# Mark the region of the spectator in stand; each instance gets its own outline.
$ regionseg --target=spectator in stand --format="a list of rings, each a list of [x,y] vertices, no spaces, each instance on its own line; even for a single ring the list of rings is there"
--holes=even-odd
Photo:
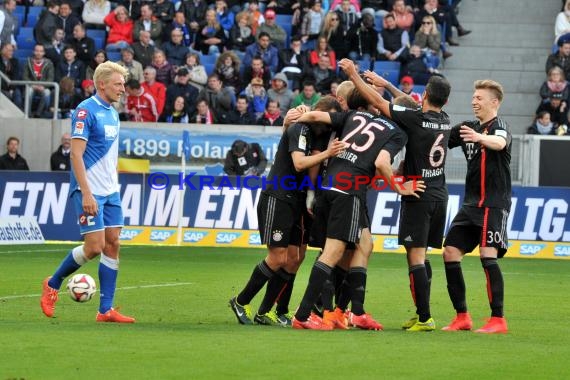
[[[256,35],[258,26],[259,26],[266,22],[264,16],[260,10],[259,5],[259,0],[251,0],[248,4],[248,9],[242,13],[248,15],[248,24],[251,28],[253,35]],[[238,20],[236,14],[236,25]]]
[[[424,16],[420,27],[415,34],[414,43],[420,47],[428,59],[432,60],[431,66],[435,68],[439,67],[439,54],[441,50],[441,36],[436,24],[435,19],[431,16]],[[452,53],[448,51],[443,51],[443,55],[444,59],[451,57]]]
[[[230,35],[228,45],[232,50],[238,50],[242,52],[245,52],[246,47],[254,43],[255,41],[254,33],[249,23],[249,15],[245,12],[241,12],[236,15],[236,23],[230,31]]]
[[[536,116],[534,121],[532,125],[527,128],[527,134],[542,135],[562,135],[566,133],[566,131],[563,126],[558,127],[558,124],[552,122],[550,113],[547,111],[540,111]]]
[[[301,37],[303,44],[310,40],[315,40],[318,36],[322,26],[325,16],[326,11],[322,9],[322,5],[321,0],[313,0],[311,6],[310,10],[305,14],[302,20],[301,27]]]
[[[81,18],[82,13],[84,6],[84,4],[85,0],[66,0],[69,4],[72,12],[76,17]]]
[[[388,1],[384,0],[361,0],[361,15],[368,14],[372,16],[373,18],[377,16],[382,17],[389,13],[388,9],[392,9],[388,5]]]
[[[241,87],[239,72],[240,74],[240,66],[241,62],[237,55],[232,51],[226,51],[219,56],[216,61],[215,66],[214,72],[218,75],[222,82],[224,88],[230,89],[234,95],[238,93]]]
[[[340,18],[339,14],[334,12],[330,12],[326,14],[323,25],[319,39],[325,38],[327,42],[331,49],[335,52],[336,58],[341,59],[346,57],[347,53],[346,34],[345,36],[344,31],[339,22]],[[336,69],[336,60],[334,66]]]
[[[153,13],[161,22],[163,26],[170,24],[173,20],[175,11],[175,7],[173,2],[169,0],[157,0],[153,5]]]
[[[159,44],[162,38],[162,34],[163,26],[161,21],[154,16],[151,4],[147,3],[143,3],[140,8],[141,14],[141,18],[134,23],[132,36],[135,41],[137,41],[139,37],[139,31],[144,30],[149,31],[151,35],[151,39],[157,44]]]
[[[184,0],[181,4],[179,10],[183,12],[185,17],[186,22],[188,22],[193,33],[198,34],[200,33],[201,25],[206,18],[206,14],[208,7],[206,0]],[[196,46],[194,49],[198,49]]]
[[[360,13],[353,10],[354,8],[350,0],[343,0],[339,9],[334,12],[338,15],[339,19],[338,21],[345,37],[347,36],[349,31],[356,25],[360,23]],[[332,12],[328,13],[332,15]]]
[[[300,30],[302,22],[306,13],[309,12],[313,3],[311,2],[314,0],[298,0],[298,6],[293,12],[292,19],[291,24],[292,22],[292,35],[297,36],[295,35],[300,35]]]
[[[246,96],[248,100],[249,106],[248,110],[253,116],[256,120],[265,112],[265,108],[268,100],[268,96],[266,91],[263,85],[263,81],[257,77],[253,77],[249,85],[245,88],[242,94]]]
[[[411,97],[418,105],[422,105],[422,95],[419,93],[414,91],[414,82],[412,77],[407,75],[403,77],[402,77],[400,81],[400,88],[403,93]]]
[[[55,66],[62,58],[63,50],[65,46],[64,41],[64,37],[65,35],[63,29],[57,27],[52,38],[52,42],[49,46],[45,46],[45,54],[46,58],[50,59]]]
[[[340,80],[342,79],[338,78],[331,82],[329,90],[330,95],[336,98],[337,96],[337,91],[338,87],[342,81]]]
[[[548,74],[553,67],[557,66],[563,69],[566,78],[570,78],[570,41],[562,41],[558,41],[559,48],[557,52],[549,55],[546,64],[546,73]]]
[[[79,92],[79,88],[76,89],[75,84],[73,79],[69,77],[63,77],[59,80],[60,92],[58,107],[58,119],[69,119],[76,108],[81,102],[82,98]]]
[[[263,61],[264,65],[269,69],[271,73],[275,73],[277,70],[279,61],[278,58],[278,49],[270,43],[270,37],[268,33],[264,32],[260,32],[257,38],[257,42],[247,47],[246,50],[245,55],[243,59],[243,63],[246,67],[251,65],[252,61],[254,57],[260,57]]]
[[[403,0],[395,0],[392,6],[392,14],[394,15],[396,22],[398,28],[405,30],[409,33],[413,32],[414,22],[415,22],[414,18],[414,14],[410,6],[406,6],[405,1]]]
[[[320,36],[317,41],[315,49],[311,50],[309,54],[309,63],[313,66],[317,66],[319,62],[321,57],[324,56],[328,57],[329,61],[329,68],[336,71],[336,57],[335,52],[331,49],[325,36]]]
[[[60,6],[58,14],[58,27],[63,29],[65,38],[64,41],[69,44],[73,38],[73,30],[76,25],[81,24],[80,17],[72,13],[71,4],[67,1],[63,1]]]
[[[378,56],[379,60],[399,61],[403,61],[407,54],[407,47],[409,44],[409,35],[407,31],[397,27],[396,21],[393,14],[389,13],[384,18],[384,24],[385,26],[378,36]]]
[[[268,9],[265,13],[264,19],[265,19],[264,23],[257,28],[256,32],[256,36],[258,40],[263,32],[268,35],[271,42],[277,49],[281,49],[285,47],[287,37],[287,33],[281,26],[276,23],[276,15],[274,10]]]
[[[198,53],[191,52],[187,54],[185,61],[185,65],[181,67],[188,69],[189,75],[189,84],[195,87],[198,91],[202,90],[207,82],[208,77],[204,66],[200,64],[200,57]]]
[[[349,51],[349,58],[354,61],[361,60],[370,60],[376,58],[376,54],[378,42],[378,34],[374,27],[374,17],[369,12],[362,15],[360,23],[354,26],[349,32],[347,36]]]
[[[543,83],[540,89],[540,95],[543,101],[547,101],[553,93],[562,93],[563,95],[564,102],[567,103],[570,96],[570,89],[567,81],[563,71],[560,67],[554,66],[549,70],[548,75],[547,81]]]
[[[333,0],[330,5],[330,9],[329,7],[330,12],[336,12],[342,9],[342,5],[346,2],[348,3],[348,9],[352,12],[356,14],[360,14],[361,11],[360,6],[360,2],[357,0]]]
[[[46,112],[50,104],[51,89],[45,87],[40,83],[45,82],[54,82],[54,66],[50,60],[45,57],[45,49],[43,45],[39,43],[37,43],[34,48],[33,56],[28,58],[23,73],[23,80],[38,82],[38,84],[28,87],[29,91],[29,96],[33,96],[32,101],[37,100],[37,105],[32,104],[32,117],[44,117],[44,112]]]
[[[226,44],[226,36],[224,30],[216,18],[216,12],[213,8],[206,11],[206,22],[200,30],[198,34],[196,43],[197,49],[203,53],[201,54],[213,55],[221,53],[223,51]]]
[[[558,43],[560,41],[570,41],[570,0],[563,1],[563,6],[560,13],[556,17],[554,30],[555,38],[555,43]]]
[[[166,100],[163,113],[171,114],[175,100],[178,96],[182,96],[185,100],[188,110],[188,114],[192,115],[196,111],[195,105],[197,101],[199,93],[197,89],[189,83],[190,75],[188,69],[184,68],[179,68],[175,77],[174,83],[167,87],[166,94]]]
[[[416,29],[419,29],[421,22],[426,15],[430,15],[434,17],[437,22],[442,28],[445,26],[444,33],[445,39],[450,46],[459,46],[458,42],[452,38],[452,27],[456,27],[459,37],[467,35],[471,33],[471,31],[465,29],[460,25],[455,12],[449,9],[449,7],[442,5],[436,0],[426,0],[423,8],[416,15]]]
[[[425,57],[422,52],[418,45],[412,45],[408,54],[404,62],[400,73],[403,75],[411,76],[416,84],[422,85],[426,85],[431,75],[439,72],[436,70],[430,69],[426,63]]]
[[[77,55],[74,46],[65,46],[63,54],[63,59],[59,63],[55,65],[55,81],[59,82],[62,78],[67,77],[71,78],[73,81],[73,86],[79,91],[82,82],[85,78],[85,67],[81,61],[77,59]]]
[[[273,126],[282,127],[284,122],[284,117],[281,115],[279,102],[276,100],[269,99],[267,103],[266,109],[264,113],[258,118],[257,123],[258,125],[267,126]]]
[[[77,24],[73,30],[73,37],[70,42],[70,45],[74,47],[77,54],[78,59],[87,67],[93,58],[95,53],[95,41],[91,38],[86,36],[86,30],[84,24]]]
[[[317,103],[321,96],[316,91],[314,82],[307,81],[303,83],[303,88],[301,92],[294,98],[291,104],[291,108],[294,108],[300,105],[305,105],[311,108]]]
[[[104,18],[105,25],[109,28],[108,31],[107,44],[105,48],[108,51],[117,51],[123,48],[128,47],[133,43],[133,30],[134,26],[133,21],[129,18],[127,9],[122,6],[118,6]]]
[[[271,75],[268,68],[264,64],[263,60],[259,57],[255,57],[251,62],[250,66],[245,67],[243,76],[241,82],[242,84],[250,83],[253,78],[259,78],[262,80],[264,87],[268,88],[271,79]]]
[[[179,29],[173,29],[170,36],[170,40],[162,44],[162,49],[166,55],[167,59],[173,66],[177,67],[182,65],[189,51],[188,47],[184,45],[183,40],[183,31]]]
[[[207,100],[201,98],[196,104],[196,110],[190,120],[198,124],[213,124],[218,123],[218,121],[215,114],[208,104]]]
[[[125,9],[129,18],[132,20],[138,20],[141,16],[141,8],[143,3],[142,0],[115,0],[119,5],[117,6],[123,6]]]
[[[9,44],[2,45],[0,52],[0,71],[5,74],[11,80],[22,80],[20,66],[18,59],[14,57],[14,45],[7,43]],[[22,91],[19,86],[9,86],[6,81],[1,81],[1,89],[2,93],[21,109],[23,108]]]
[[[190,122],[190,116],[187,109],[185,98],[181,96],[177,96],[174,101],[174,104],[172,108],[169,112],[163,112],[159,118],[159,122],[174,123],[181,123],[186,124]]]
[[[91,80],[93,79],[94,72],[97,66],[102,63],[108,60],[106,51],[102,49],[96,52],[93,58],[87,67],[86,70],[85,78]]]
[[[143,69],[142,64],[134,59],[134,51],[130,46],[125,48],[121,49],[121,60],[117,63],[127,69],[129,73],[129,80],[137,80],[139,83],[143,81]]]
[[[191,49],[195,49],[195,45],[196,41],[197,33],[191,29],[189,23],[187,23],[183,12],[178,11],[174,14],[174,18],[171,23],[167,24],[165,28],[164,35],[165,37],[168,36],[170,37],[173,30],[177,29],[181,31],[183,35],[182,41],[185,46]]]
[[[222,87],[222,83],[218,75],[214,73],[209,76],[206,87],[199,92],[198,99],[200,100],[205,99],[209,106],[213,111],[215,115],[215,119],[223,122],[233,107],[235,102],[235,95],[228,89]]]
[[[146,93],[148,93],[152,95],[156,102],[157,109],[159,116],[163,112],[166,100],[166,87],[161,83],[156,80],[156,70],[151,66],[149,66],[144,68],[143,74],[144,80],[141,84],[144,89]]]
[[[5,0],[3,5],[0,9],[0,47],[9,44],[16,45],[15,35],[14,33],[18,31],[19,22],[17,17],[14,15],[14,11],[16,8],[16,0]]]
[[[271,87],[267,93],[270,100],[275,100],[279,103],[281,115],[285,116],[290,107],[294,96],[293,92],[288,88],[288,79],[284,73],[277,73],[271,81]]]
[[[235,18],[235,14],[229,9],[228,10],[228,5],[225,0],[216,0],[215,3],[216,17],[224,32],[227,39],[229,36],[229,32],[234,23]]]
[[[82,100],[83,100],[87,99],[95,94],[95,88],[93,80],[89,79],[85,79],[82,83],[81,88],[82,89],[81,96]]]
[[[541,111],[546,111],[550,113],[551,118],[552,122],[561,125],[568,125],[567,108],[566,99],[564,99],[562,93],[552,93],[548,101],[542,102],[538,107],[535,113],[537,116]]]
[[[0,157],[0,170],[16,170],[29,171],[28,165],[26,161],[18,152],[20,141],[17,137],[9,137],[6,143],[7,149],[7,153]]]
[[[134,59],[139,62],[140,62],[143,68],[151,65],[155,48],[154,44],[151,38],[150,32],[142,30],[139,34],[139,40],[132,45],[132,49],[134,53]]]
[[[330,68],[330,58],[326,55],[320,55],[318,63],[315,67],[311,67],[304,80],[312,80],[315,84],[315,88],[318,93],[322,95],[327,94],[330,90],[330,85],[333,81],[337,79],[336,71]]]
[[[53,152],[50,158],[50,165],[52,171],[70,171],[71,169],[70,163],[71,141],[71,135],[68,133],[64,133],[61,138],[61,144],[55,152]]]
[[[306,52],[302,50],[302,43],[300,37],[292,37],[290,44],[290,48],[281,50],[279,52],[279,70],[287,76],[287,79],[292,81],[292,86],[291,90],[298,92],[301,88],[302,77],[307,71],[309,66],[308,59]]]
[[[38,20],[34,28],[34,35],[36,42],[41,44],[47,46],[51,45],[54,34],[58,26],[58,20],[59,4],[54,1],[50,1],[46,3],[47,9],[44,9],[40,15]]]
[[[126,107],[126,111],[129,116],[129,121],[140,122],[156,122],[159,116],[155,100],[150,93],[146,93],[138,80],[134,79],[129,79],[126,84],[127,100]]]
[[[240,125],[252,125],[256,124],[256,120],[253,116],[249,111],[249,101],[245,95],[239,95],[237,98],[235,109],[229,112],[227,118],[227,124]]]
[[[227,153],[224,164],[224,172],[229,175],[233,175],[248,176],[248,175],[261,176],[265,171],[267,164],[267,160],[264,151],[258,143],[253,143],[249,144],[242,140],[237,140],[232,143],[231,149]]]
[[[168,87],[172,82],[173,73],[175,72],[175,68],[168,62],[165,55],[163,51],[156,48],[153,55],[152,67],[156,68],[156,79],[163,84]]]
[[[105,24],[104,20],[107,15],[111,12],[111,5],[110,1],[106,0],[87,0],[85,3],[82,14],[82,18],[87,28],[91,29],[92,28],[102,29],[105,28]]]

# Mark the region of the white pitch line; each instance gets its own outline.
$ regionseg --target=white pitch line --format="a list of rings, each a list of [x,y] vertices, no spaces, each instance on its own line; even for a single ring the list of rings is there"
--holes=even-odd
[[[27,253],[46,252],[60,252],[64,253],[67,251],[64,249],[36,249],[34,250],[18,250],[6,251],[0,250],[0,253]],[[121,246],[121,250],[132,248],[134,248],[131,246]]]
[[[157,284],[145,285],[133,286],[121,287],[115,289],[117,290],[130,290],[146,288],[153,288],[170,287],[190,285],[194,283],[188,282],[183,282],[181,283],[171,283]],[[31,298],[40,297],[42,294],[29,294],[25,295],[16,295],[10,296],[0,297],[0,301],[16,299],[25,298]]]

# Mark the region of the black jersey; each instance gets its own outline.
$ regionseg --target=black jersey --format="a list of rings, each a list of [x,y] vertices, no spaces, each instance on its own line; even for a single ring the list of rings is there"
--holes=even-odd
[[[292,152],[301,152],[307,156],[311,153],[312,134],[310,129],[306,124],[296,123],[290,127],[283,133],[279,142],[274,161],[266,180],[266,192],[271,195],[279,199],[296,203],[300,196],[300,189],[306,171],[297,172],[294,166],[293,160],[291,156]]]
[[[511,177],[510,168],[512,137],[509,127],[506,122],[498,118],[493,119],[482,125],[477,121],[466,121],[453,127],[449,141],[449,148],[461,146],[468,163],[468,168],[466,178],[464,204],[470,206],[499,208],[510,210],[511,202]],[[460,129],[461,125],[469,126],[479,133],[503,137],[507,143],[506,147],[500,151],[492,150],[484,147],[478,143],[464,143],[460,136]]]
[[[343,192],[356,195],[364,199],[370,181],[375,175],[376,171],[375,160],[386,143],[396,136],[396,126],[389,120],[381,116],[359,111],[349,111],[338,113],[330,113],[333,131],[343,129],[338,135],[340,140],[350,144],[345,151],[329,160],[327,168],[327,177],[325,184]]]
[[[408,201],[436,201],[447,200],[448,196],[444,172],[446,157],[446,152],[451,128],[448,115],[443,110],[439,113],[431,111],[424,112],[420,109],[409,109],[401,106],[390,104],[391,119],[407,133],[408,139],[406,150],[403,176],[420,176],[426,186],[425,192],[420,193],[420,198],[405,195],[402,199]]]

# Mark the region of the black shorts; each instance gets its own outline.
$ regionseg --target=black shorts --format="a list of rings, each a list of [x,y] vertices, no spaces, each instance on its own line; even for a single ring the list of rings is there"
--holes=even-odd
[[[263,192],[261,193],[257,209],[258,223],[258,227],[260,234],[261,242],[269,247],[286,247],[289,245],[301,246],[303,232],[302,227],[301,213],[298,204],[294,204],[274,197]]]
[[[332,190],[324,191],[318,198],[315,207],[315,218],[311,232],[310,245],[322,248],[327,237],[343,241],[348,244],[353,243],[355,244],[359,242],[362,230],[367,227],[367,219],[366,208],[358,197]]]
[[[499,258],[505,256],[508,246],[507,227],[508,211],[504,209],[486,207],[482,208],[467,206],[463,206],[453,220],[448,233],[446,237],[444,245],[455,247],[467,253],[472,252],[478,244],[481,247],[492,247],[497,248]]]
[[[399,244],[409,248],[420,247],[426,247],[441,248],[443,240],[446,219],[447,201],[431,201],[419,202],[401,201],[398,241]]]

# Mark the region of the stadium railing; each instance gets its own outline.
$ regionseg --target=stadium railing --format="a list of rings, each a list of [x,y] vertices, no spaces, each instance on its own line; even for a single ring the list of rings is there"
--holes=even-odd
[[[54,106],[53,119],[56,120],[58,119],[59,109],[59,102],[60,88],[58,82],[40,82],[34,81],[14,80],[10,80],[4,73],[0,72],[0,87],[3,80],[9,85],[14,86],[24,86],[25,89],[24,94],[24,114],[26,119],[28,120],[32,101],[31,96],[28,90],[31,86],[38,85],[39,82],[42,86],[49,87],[54,87],[54,95],[53,102]]]

